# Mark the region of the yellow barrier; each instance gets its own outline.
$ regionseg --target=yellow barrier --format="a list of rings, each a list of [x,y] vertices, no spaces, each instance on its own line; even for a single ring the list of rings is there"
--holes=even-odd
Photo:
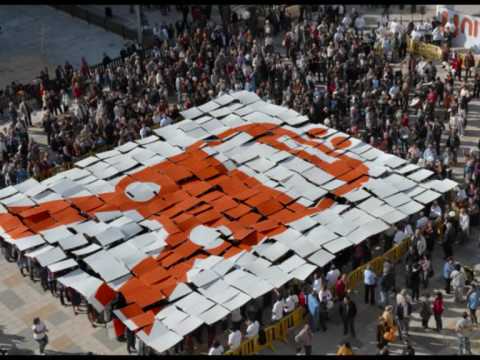
[[[258,336],[243,341],[237,349],[228,351],[223,355],[252,355],[257,353],[268,346],[273,352],[273,341],[278,341],[287,342],[288,336],[288,329],[295,327],[299,325],[303,324],[304,314],[304,307],[299,307],[276,323],[264,329],[266,337],[266,342],[263,346],[258,343]]]
[[[429,60],[442,60],[442,50],[440,47],[430,44],[418,41],[415,41],[408,37],[407,42],[407,50],[415,55],[419,55]]]
[[[408,238],[404,240],[399,244],[395,246],[384,254],[373,259],[369,262],[359,267],[350,273],[347,278],[346,287],[350,290],[356,287],[358,284],[363,282],[363,274],[365,269],[367,265],[371,265],[372,269],[377,275],[382,273],[384,261],[388,259],[393,262],[397,262],[407,252],[412,239]]]

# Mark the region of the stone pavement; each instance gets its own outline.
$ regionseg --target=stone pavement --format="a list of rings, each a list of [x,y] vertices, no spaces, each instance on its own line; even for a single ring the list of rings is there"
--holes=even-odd
[[[31,327],[33,318],[38,316],[44,321],[48,329],[49,342],[46,353],[54,355],[79,354],[85,354],[89,352],[96,354],[105,354],[122,355],[127,354],[125,344],[117,341],[114,337],[112,328],[100,326],[96,328],[92,327],[86,315],[82,314],[75,316],[72,309],[61,305],[59,299],[54,297],[48,292],[44,292],[39,283],[34,283],[28,278],[23,278],[15,263],[9,263],[0,255],[0,315],[0,347],[10,348],[10,354],[33,354],[39,349],[33,338]]]
[[[118,57],[125,41],[120,37],[88,23],[45,5],[3,5],[0,12],[0,24],[2,28],[0,35],[0,88],[3,88],[12,81],[29,83],[38,76],[41,70],[47,65],[52,75],[57,65],[62,65],[68,60],[74,67],[79,68],[81,57],[84,56],[89,64],[95,64],[101,62],[104,51],[112,58]]]

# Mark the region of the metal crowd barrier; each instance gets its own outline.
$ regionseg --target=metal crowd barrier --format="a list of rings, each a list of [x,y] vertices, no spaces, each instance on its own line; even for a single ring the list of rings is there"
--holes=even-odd
[[[267,347],[273,351],[274,350],[273,343],[275,341],[287,342],[289,329],[303,324],[304,314],[305,310],[303,307],[299,307],[274,324],[269,326],[264,329],[266,337],[266,342],[263,346],[258,343],[259,335],[243,341],[237,349],[230,350],[225,353],[225,355],[252,355],[257,353]]]

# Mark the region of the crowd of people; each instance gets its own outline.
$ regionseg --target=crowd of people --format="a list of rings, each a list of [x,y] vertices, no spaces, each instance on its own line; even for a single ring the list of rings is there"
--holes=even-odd
[[[442,80],[434,63],[407,53],[407,36],[416,30],[411,22],[402,31],[385,32],[392,27],[388,17],[383,18],[376,31],[367,31],[365,20],[354,8],[348,13],[344,6],[320,6],[314,11],[301,11],[298,19],[287,17],[285,5],[268,11],[264,25],[252,31],[235,13],[221,25],[214,22],[210,12],[198,8],[178,7],[183,19],[173,24],[163,24],[155,29],[156,44],[149,52],[132,45],[121,51],[121,62],[113,62],[106,54],[100,66],[90,67],[83,58],[79,70],[67,63],[56,68],[54,77],[44,70],[36,87],[23,87],[13,84],[3,93],[10,99],[2,114],[11,121],[0,134],[0,187],[17,184],[31,176],[41,179],[51,175],[55,166],[67,167],[86,154],[148,136],[155,126],[165,126],[181,118],[180,111],[199,105],[228,92],[245,89],[254,92],[267,101],[291,108],[309,117],[311,123],[327,125],[353,135],[382,150],[399,156],[433,171],[433,178],[443,179],[452,176],[452,167],[457,164],[461,140],[467,124],[469,100],[480,95],[480,67],[469,59],[463,68],[458,54],[446,52],[445,62],[446,78]],[[399,329],[398,335],[407,339],[409,319],[415,302],[426,327],[430,316],[434,315],[438,331],[442,330],[441,317],[443,310],[442,294],[437,294],[431,306],[426,291],[433,275],[432,254],[436,243],[441,243],[446,264],[442,274],[459,301],[467,300],[469,308],[468,318],[475,322],[479,294],[474,283],[465,295],[465,283],[455,272],[465,273],[452,261],[454,244],[474,240],[470,238],[470,227],[478,224],[480,172],[478,149],[474,149],[465,155],[464,183],[453,198],[440,199],[421,214],[379,236],[386,249],[408,237],[412,236],[412,244],[405,262],[405,289],[397,291],[393,264],[385,261],[383,273],[378,278],[370,267],[365,270],[365,303],[376,305],[375,294],[379,291],[381,307],[386,309],[379,321],[378,342],[380,354],[388,354],[388,344],[396,335],[390,330]],[[331,311],[338,311],[343,322],[345,335],[355,336],[356,305],[346,290],[346,266],[341,259],[323,273],[316,274],[310,286],[282,290],[231,314],[231,333],[223,344],[212,331],[208,336],[209,354],[222,354],[225,346],[235,350],[243,339],[261,335],[265,323],[277,321],[298,306],[304,306],[310,320],[295,338],[298,347],[311,354],[313,332],[326,331]],[[48,149],[41,148],[30,136],[28,130],[32,125],[32,105],[36,102],[43,113],[41,122],[48,141]],[[369,261],[371,247],[365,243],[353,249],[353,268]],[[274,304],[270,321],[264,322],[260,314],[267,304]],[[348,352],[349,344],[342,344],[342,351]],[[469,81],[473,76],[475,86],[472,91]],[[469,346],[464,335],[462,348]],[[394,293],[395,303],[389,304]],[[413,350],[407,342],[406,349]]]

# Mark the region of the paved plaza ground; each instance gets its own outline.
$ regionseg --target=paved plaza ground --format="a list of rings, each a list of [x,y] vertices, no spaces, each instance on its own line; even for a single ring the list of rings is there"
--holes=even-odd
[[[127,354],[126,345],[115,340],[111,326],[92,328],[85,314],[75,316],[71,307],[63,307],[58,300],[42,290],[40,286],[21,276],[16,265],[7,262],[0,255],[0,340],[0,344],[12,348],[12,354],[32,354],[38,349],[32,337],[31,326],[33,317],[40,316],[50,330],[49,334],[50,342],[47,348],[47,354],[85,354],[89,352],[96,354]],[[38,45],[32,37],[19,48],[20,40],[28,37],[27,28],[35,22],[38,29],[42,21],[49,26],[51,34],[58,36],[59,42],[52,36],[47,44],[47,61],[52,64],[69,60],[73,65],[77,65],[82,55],[89,54],[88,62],[97,62],[104,51],[115,57],[124,41],[119,37],[45,6],[17,6],[18,18],[13,17],[14,12],[0,12],[0,22],[4,29],[0,37],[0,42],[7,50],[0,52],[0,86],[5,77],[23,81],[30,80],[36,76],[42,66]],[[452,329],[464,309],[464,305],[454,304],[451,296],[445,295],[446,309],[444,323],[445,329],[441,334],[422,330],[418,313],[414,313],[411,325],[411,341],[418,354],[455,354],[457,350],[457,339]],[[376,319],[382,312],[377,306],[363,305],[363,289],[358,288],[353,295],[359,309],[356,324],[358,339],[351,339],[356,354],[374,354],[376,350],[375,334],[376,328]],[[326,333],[315,333],[313,354],[333,354],[342,338],[342,327],[338,313],[334,311]],[[470,102],[468,124],[462,142],[462,149],[477,145],[480,133],[480,101],[476,99]],[[466,265],[477,265],[479,251],[478,242],[480,229],[474,229],[472,241],[454,250],[454,257]],[[442,289],[441,269],[443,265],[441,248],[437,245],[434,255],[435,275],[428,290],[430,294],[436,289]],[[275,353],[285,355],[296,354],[292,335],[287,344],[275,342]],[[45,143],[45,137],[38,125],[29,130],[38,142]],[[457,181],[462,177],[463,156],[459,156],[459,166],[454,170]],[[480,337],[478,333],[472,344],[474,354],[480,354]],[[404,286],[402,265],[397,265],[397,284]],[[393,354],[402,351],[399,341],[391,346]],[[48,22],[52,17],[60,19],[58,23]],[[34,118],[37,124],[42,113],[37,113]],[[16,60],[6,55],[10,50]],[[84,37],[84,31],[91,31],[90,35]],[[62,26],[70,30],[61,33]],[[13,38],[7,32],[15,30]],[[24,78],[17,76],[24,70]],[[263,354],[271,354],[271,350],[265,350]],[[433,326],[433,317],[428,325]],[[439,70],[440,77],[445,75]],[[76,42],[80,37],[84,40]],[[362,12],[369,10],[361,8]]]

